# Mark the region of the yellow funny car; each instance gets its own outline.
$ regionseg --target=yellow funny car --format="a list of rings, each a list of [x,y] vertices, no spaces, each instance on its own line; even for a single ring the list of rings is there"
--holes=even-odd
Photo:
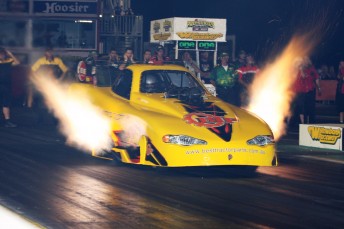
[[[125,163],[166,167],[213,166],[225,166],[241,165],[253,167],[262,166],[277,166],[274,137],[269,127],[264,121],[253,114],[245,110],[224,102],[207,91],[203,84],[184,67],[176,65],[153,65],[133,64],[122,71],[115,78],[108,66],[101,66],[97,68],[97,74],[93,84],[84,82],[74,83],[71,87],[78,90],[83,90],[91,97],[92,103],[102,109],[111,119],[111,123],[113,146],[112,151],[104,156],[110,159],[117,159]]]

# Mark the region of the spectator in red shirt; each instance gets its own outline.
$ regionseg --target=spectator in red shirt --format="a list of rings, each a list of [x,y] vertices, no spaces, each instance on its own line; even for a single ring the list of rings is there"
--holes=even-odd
[[[165,56],[165,51],[163,46],[161,45],[160,44],[157,48],[156,54],[151,58],[149,62],[150,64],[161,65],[165,63],[166,61],[170,61],[170,58],[167,56]]]
[[[246,106],[248,105],[249,101],[249,93],[248,93],[250,85],[251,85],[255,76],[259,71],[259,69],[255,62],[253,55],[249,54],[246,57],[246,63],[245,65],[240,67],[237,71],[239,75],[238,82],[239,82],[241,86],[240,93],[241,105],[245,107]]]
[[[298,67],[298,71],[296,79],[294,83],[294,91],[296,92],[295,107],[296,111],[300,117],[300,123],[303,124],[307,121],[307,123],[315,123],[315,109],[316,89],[318,89],[318,93],[321,94],[320,82],[319,81],[319,76],[316,70],[311,61],[308,57],[304,57]],[[305,117],[309,119],[305,120]]]

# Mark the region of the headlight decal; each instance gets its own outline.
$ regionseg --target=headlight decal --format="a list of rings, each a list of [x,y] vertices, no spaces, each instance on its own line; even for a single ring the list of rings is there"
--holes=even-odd
[[[253,138],[248,140],[247,143],[249,145],[265,146],[270,144],[274,144],[275,142],[273,136],[269,135],[259,135]]]
[[[168,143],[180,145],[186,146],[197,145],[207,145],[207,142],[204,140],[195,138],[185,135],[166,135],[162,137],[162,141],[166,143]]]

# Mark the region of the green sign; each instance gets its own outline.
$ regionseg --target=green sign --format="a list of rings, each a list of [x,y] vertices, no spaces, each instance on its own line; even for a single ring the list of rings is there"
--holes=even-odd
[[[215,50],[216,48],[216,42],[200,41],[198,41],[198,49],[201,50]]]
[[[178,49],[185,49],[192,50],[196,49],[196,41],[178,41]]]

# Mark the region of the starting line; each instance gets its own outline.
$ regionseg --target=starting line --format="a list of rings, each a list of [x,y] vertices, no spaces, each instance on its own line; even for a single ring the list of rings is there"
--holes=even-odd
[[[338,150],[343,151],[343,134],[344,124],[299,124],[299,145],[306,146],[321,148]]]

